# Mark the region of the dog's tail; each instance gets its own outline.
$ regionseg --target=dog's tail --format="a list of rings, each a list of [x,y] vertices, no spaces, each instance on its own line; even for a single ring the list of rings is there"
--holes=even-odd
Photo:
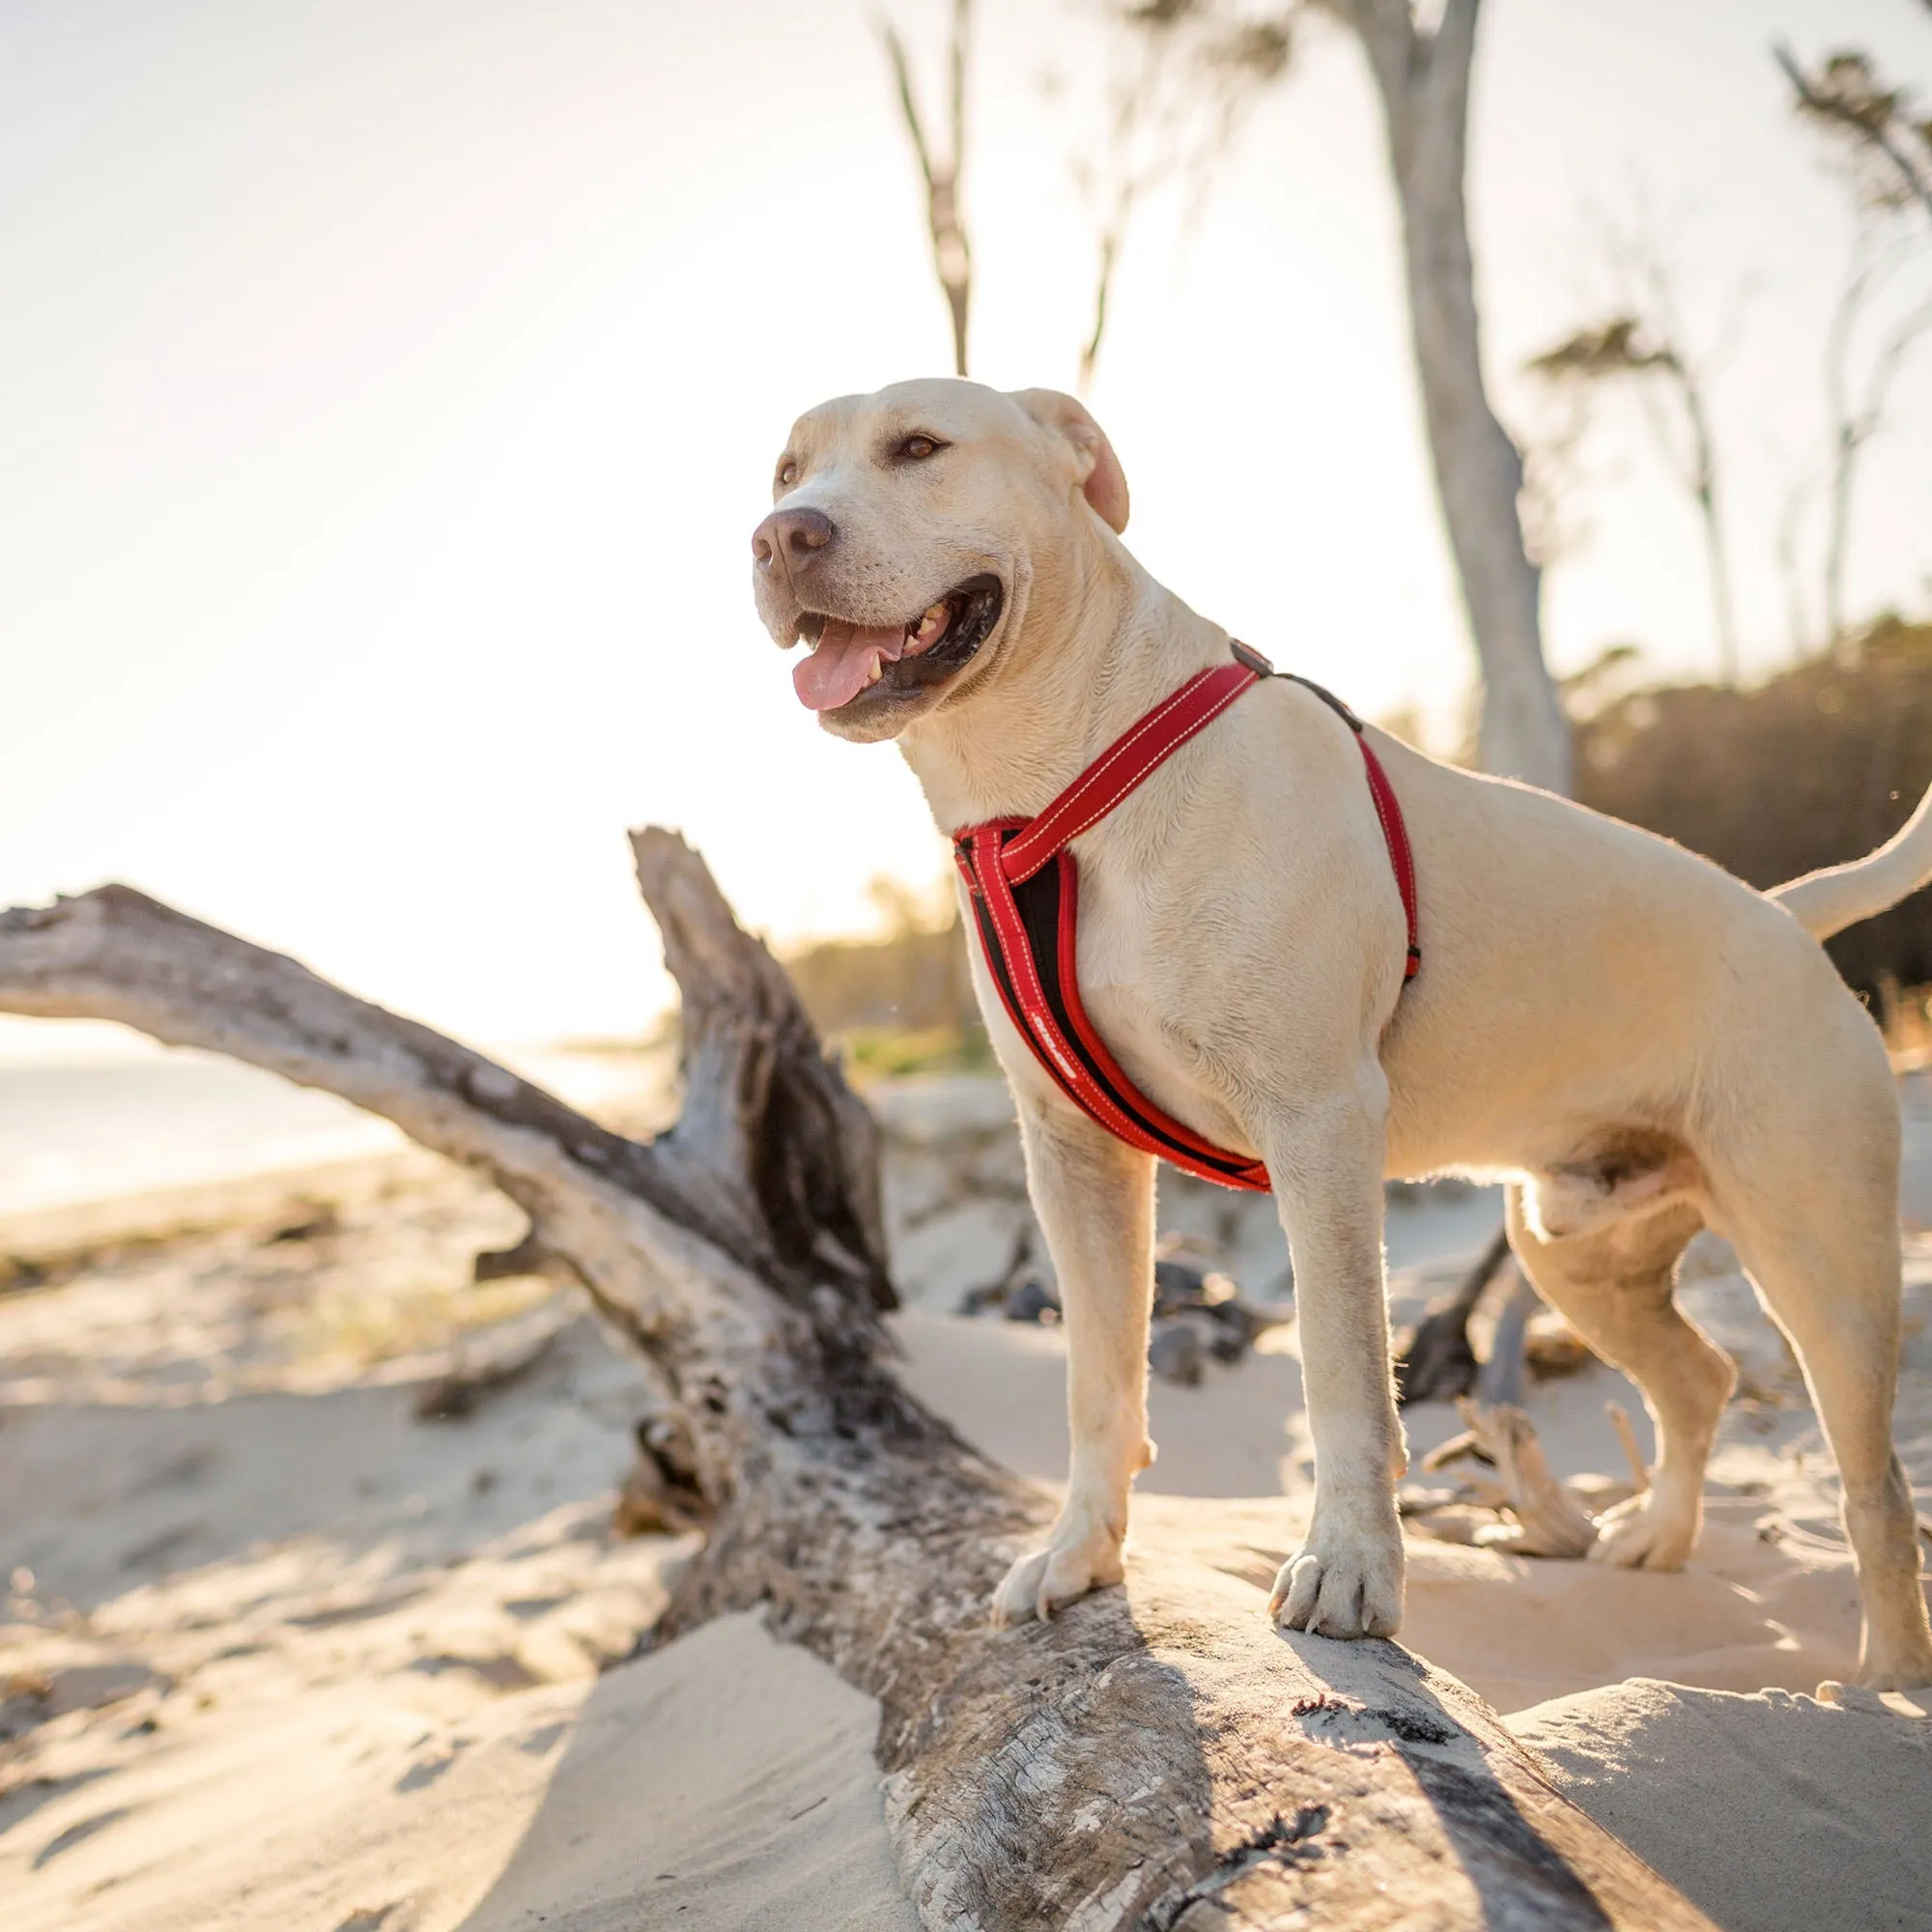
[[[1813,937],[1822,941],[1846,927],[1879,914],[1932,879],[1932,789],[1928,791],[1907,822],[1889,841],[1861,859],[1813,872],[1772,889],[1767,895],[1784,906]]]

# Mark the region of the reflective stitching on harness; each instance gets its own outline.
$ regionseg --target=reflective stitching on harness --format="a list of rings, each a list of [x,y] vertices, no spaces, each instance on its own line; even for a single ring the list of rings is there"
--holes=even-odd
[[[1238,1189],[1265,1191],[1271,1185],[1264,1163],[1216,1147],[1145,1098],[1120,1067],[1085,1012],[1077,982],[1077,865],[1065,846],[1109,812],[1154,769],[1264,675],[1278,675],[1261,655],[1236,644],[1236,663],[1199,673],[1144,717],[1032,820],[1007,818],[961,830],[954,838],[955,859],[969,891],[980,950],[1002,1005],[1039,1064],[1076,1105],[1113,1135],[1205,1179]],[[1404,909],[1408,939],[1405,979],[1419,966],[1414,863],[1399,801],[1358,721],[1339,698],[1297,677],[1354,731]]]
[[[1102,817],[1187,738],[1194,735],[1256,681],[1255,673],[1243,666],[1210,668],[1186,683],[1133,726],[1051,803],[1004,852],[1002,863],[1008,877],[1017,884],[1032,876],[1060,849]],[[1143,762],[1116,781],[1110,778],[1109,766],[1192,696],[1225,681],[1230,687],[1197,716],[1191,716],[1172,736],[1160,740]],[[1089,794],[1106,780],[1114,788],[1089,809]],[[1063,818],[1077,811],[1082,814],[1075,823],[1063,827]]]
[[[1083,1071],[1060,1038],[1039,980],[1037,966],[1010,895],[1010,891],[996,858],[993,865],[985,868],[987,900],[1002,940],[1008,967],[1014,983],[1015,996],[1027,1017],[1029,1038],[1049,1048],[1056,1068],[1072,1087],[1080,1085]]]

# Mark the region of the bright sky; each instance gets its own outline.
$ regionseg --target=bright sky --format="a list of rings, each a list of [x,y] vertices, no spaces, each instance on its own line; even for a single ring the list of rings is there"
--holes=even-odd
[[[864,6],[833,0],[10,0],[0,18],[0,904],[125,878],[447,1029],[493,1041],[638,1030],[666,999],[654,937],[626,872],[625,826],[656,819],[688,831],[750,923],[784,938],[864,924],[871,875],[934,876],[942,855],[917,788],[891,749],[847,747],[816,731],[751,611],[747,539],[790,418],[822,397],[944,368],[949,345],[908,160]],[[1353,46],[1325,34],[1254,119],[1203,223],[1181,242],[1171,204],[1133,235],[1094,399],[1131,477],[1137,553],[1190,602],[1375,712],[1411,703],[1447,718],[1467,683],[1469,659],[1419,436],[1378,121]],[[1782,492],[1820,434],[1819,340],[1847,247],[1842,196],[1790,119],[1767,43],[1866,44],[1897,74],[1932,80],[1932,27],[1908,0],[1491,0],[1480,52],[1471,192],[1490,358],[1507,407],[1521,358],[1593,305],[1592,205],[1661,207],[1684,260],[1693,336],[1750,290],[1716,395],[1732,477],[1747,662],[1763,668],[1786,649],[1770,535]],[[1002,386],[1071,383],[1087,303],[1091,249],[1065,158],[1097,59],[1080,1],[982,0],[968,207],[979,261],[975,374]],[[1634,434],[1604,444],[1588,546],[1550,577],[1546,613],[1559,667],[1629,638],[1680,672],[1712,662],[1694,526]],[[1892,431],[1871,455],[1852,568],[1853,607],[1925,606],[1932,560],[1932,352],[1900,385]],[[937,52],[939,0],[895,0],[923,52]]]

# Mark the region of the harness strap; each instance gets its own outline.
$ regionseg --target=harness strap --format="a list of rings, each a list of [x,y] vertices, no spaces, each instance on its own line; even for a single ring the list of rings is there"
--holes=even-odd
[[[1231,640],[1231,650],[1238,662],[1257,670],[1257,675],[1278,677],[1300,684],[1334,711],[1354,734],[1364,761],[1367,780],[1381,827],[1405,912],[1407,941],[1405,980],[1414,978],[1420,966],[1416,875],[1413,858],[1401,807],[1385,771],[1367,739],[1363,722],[1346,702],[1318,683],[1296,673],[1275,671],[1267,659],[1239,640]]]
[[[1085,1011],[1076,978],[1077,864],[1065,850],[1016,887],[1003,866],[1004,850],[1026,822],[1008,819],[962,834],[956,854],[969,890],[982,953],[1009,1016],[1047,1071],[1081,1109],[1118,1138],[1211,1181],[1253,1191],[1267,1191],[1271,1183],[1262,1162],[1220,1149],[1161,1110],[1138,1090],[1114,1059]]]
[[[1199,672],[1124,733],[1033,819],[1001,855],[1006,877],[1017,884],[1032,876],[1069,842],[1108,813],[1176,750],[1235,702],[1263,674],[1248,664],[1236,662]]]
[[[1274,671],[1267,660],[1242,643],[1233,642],[1234,663],[1201,671],[1133,725],[1033,819],[1007,818],[965,829],[954,836],[955,860],[966,882],[983,956],[1009,1017],[1052,1078],[1083,1111],[1117,1137],[1203,1179],[1243,1190],[1267,1191],[1271,1183],[1264,1163],[1216,1147],[1154,1105],[1135,1088],[1092,1026],[1080,998],[1077,975],[1077,865],[1067,845],[1111,810],[1164,760],[1264,676],[1289,675],[1327,703],[1355,734],[1405,911],[1407,931],[1406,979],[1420,966],[1414,864],[1398,800],[1355,713],[1311,680]]]

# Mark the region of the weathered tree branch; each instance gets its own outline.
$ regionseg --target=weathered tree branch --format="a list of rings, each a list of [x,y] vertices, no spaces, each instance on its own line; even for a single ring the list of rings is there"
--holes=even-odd
[[[1431,1305],[1409,1334],[1396,1338],[1394,1371],[1398,1404],[1454,1399],[1467,1394],[1474,1384],[1479,1367],[1468,1334],[1468,1324],[1479,1301],[1511,1256],[1506,1229],[1499,1229],[1451,1294]]]
[[[1044,1501],[978,1455],[903,1392],[889,1371],[874,1136],[767,952],[738,927],[696,853],[655,831],[636,839],[639,876],[686,995],[684,1119],[655,1143],[628,1142],[463,1046],[333,988],[302,967],[117,887],[0,918],[0,1010],[118,1019],[163,1039],[232,1054],[385,1115],[423,1144],[486,1174],[526,1209],[544,1254],[569,1264],[608,1321],[643,1353],[668,1410],[641,1438],[666,1474],[642,1503],[712,1525],[667,1618],[670,1634],[722,1610],[762,1605],[775,1632],[810,1647],[882,1704],[879,1748],[900,1868],[924,1923],[935,1928],[1392,1927],[1710,1928],[1676,1892],[1554,1792],[1479,1698],[1396,1645],[1281,1635],[1261,1615],[1284,1512],[1262,1504],[1217,1542],[1182,1509],[1143,1509],[1124,1590],[1101,1593],[1052,1621],[994,1635],[983,1607],[1016,1540],[1042,1522]]]
[[[1463,1455],[1476,1455],[1493,1465],[1505,1507],[1517,1518],[1516,1522],[1477,1532],[1474,1542],[1527,1556],[1576,1558],[1584,1555],[1598,1539],[1597,1524],[1554,1478],[1532,1424],[1520,1406],[1509,1403],[1486,1406],[1463,1397],[1457,1401],[1466,1432],[1427,1456],[1423,1466],[1432,1472]]]

